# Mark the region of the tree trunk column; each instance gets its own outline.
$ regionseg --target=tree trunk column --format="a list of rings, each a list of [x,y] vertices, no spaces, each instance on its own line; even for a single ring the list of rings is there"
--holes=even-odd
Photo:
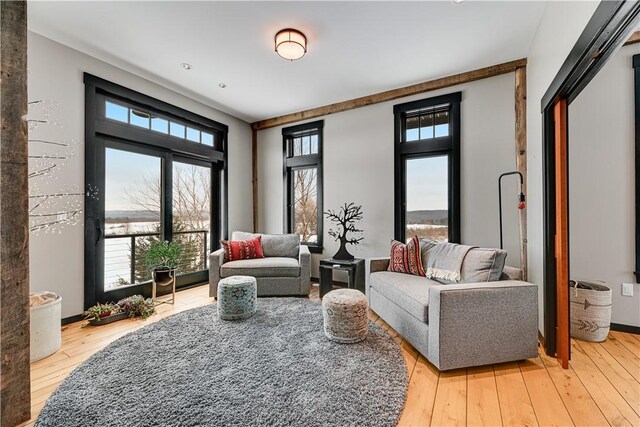
[[[30,341],[29,324],[30,320],[29,301],[28,154],[28,137],[27,124],[24,118],[28,109],[27,80],[27,3],[22,1],[1,1],[0,6],[0,174],[0,379],[0,426],[13,426],[30,419]]]

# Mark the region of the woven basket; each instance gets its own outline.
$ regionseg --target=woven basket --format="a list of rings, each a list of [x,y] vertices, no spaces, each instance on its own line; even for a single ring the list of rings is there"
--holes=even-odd
[[[594,342],[601,342],[606,340],[609,332],[611,316],[612,290],[602,283],[597,283],[589,281],[571,281],[570,283],[570,307],[571,337],[579,339]]]

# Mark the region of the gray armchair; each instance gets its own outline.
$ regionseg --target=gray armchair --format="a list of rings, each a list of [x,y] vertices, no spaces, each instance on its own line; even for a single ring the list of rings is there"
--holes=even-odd
[[[211,253],[209,259],[209,297],[216,297],[218,284],[221,278],[237,275],[254,276],[257,281],[257,290],[258,296],[308,296],[310,292],[310,272],[311,256],[307,246],[300,244],[300,239],[298,235],[292,234],[277,235],[259,234],[262,238],[264,258],[231,261],[224,263],[224,250],[220,249]],[[232,240],[246,240],[259,236],[257,234],[242,232],[232,232]]]

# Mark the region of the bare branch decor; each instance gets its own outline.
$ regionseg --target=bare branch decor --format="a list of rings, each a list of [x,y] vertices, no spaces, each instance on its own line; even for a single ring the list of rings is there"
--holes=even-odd
[[[340,247],[337,253],[332,258],[336,260],[353,260],[354,256],[349,253],[346,247],[347,244],[358,245],[365,238],[361,236],[363,230],[357,228],[356,223],[362,221],[363,217],[362,206],[352,202],[341,206],[339,211],[328,210],[324,213],[331,222],[335,224],[335,228],[329,229],[328,234],[336,240],[340,242]],[[356,234],[356,237],[348,236],[348,233]]]
[[[77,145],[77,141],[68,142],[58,141],[51,137],[41,138],[34,135],[40,126],[61,126],[50,117],[56,106],[51,101],[45,100],[35,100],[28,103],[29,110],[24,119],[27,123],[29,134],[29,216],[30,220],[29,231],[36,234],[40,232],[48,233],[55,232],[60,233],[64,225],[74,225],[82,220],[82,205],[84,193],[78,189],[68,188],[57,191],[49,190],[58,187],[57,182],[60,177],[58,172],[75,154],[73,150]],[[94,191],[90,190],[88,196],[97,197]],[[56,132],[49,128],[48,134]]]

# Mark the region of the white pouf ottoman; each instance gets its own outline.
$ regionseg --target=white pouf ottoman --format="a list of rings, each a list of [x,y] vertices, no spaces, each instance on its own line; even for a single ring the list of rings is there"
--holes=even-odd
[[[231,276],[220,280],[218,284],[217,295],[217,308],[218,316],[224,320],[236,320],[249,318],[256,312],[257,294],[257,287],[256,278],[249,276]]]
[[[369,330],[368,321],[368,304],[366,296],[360,291],[353,289],[338,289],[330,292],[325,295],[322,300],[325,336],[330,340],[341,343],[355,343],[364,340],[367,336]]]

